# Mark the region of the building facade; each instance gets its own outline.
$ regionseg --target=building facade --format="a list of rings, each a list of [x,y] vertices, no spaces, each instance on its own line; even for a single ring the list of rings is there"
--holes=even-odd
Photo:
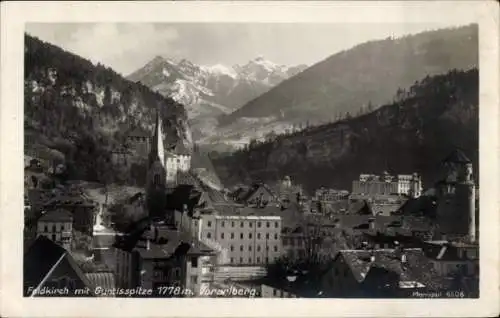
[[[240,206],[224,211],[213,211],[202,213],[192,216],[187,213],[176,212],[176,224],[184,228],[203,241],[208,241],[215,242],[222,247],[226,254],[225,258],[221,260],[227,265],[250,265],[261,266],[275,261],[282,254],[281,234],[281,217],[275,214],[276,207],[254,208]]]
[[[352,194],[358,194],[370,196],[377,195],[407,195],[416,198],[420,196],[422,192],[422,184],[421,177],[416,173],[408,175],[401,175],[393,176],[385,172],[382,176],[370,174],[361,174],[358,180],[353,181],[352,186]]]
[[[46,213],[39,218],[37,226],[37,237],[42,236],[47,237],[67,250],[71,250],[72,236],[72,229],[73,219],[72,215],[67,211],[62,209],[58,209]]]

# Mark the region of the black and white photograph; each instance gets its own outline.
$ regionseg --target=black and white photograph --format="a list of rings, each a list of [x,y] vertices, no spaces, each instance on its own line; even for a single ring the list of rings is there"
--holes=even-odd
[[[42,299],[94,298],[133,299],[151,298],[308,299],[478,299],[486,296],[481,289],[482,280],[483,234],[483,211],[480,181],[480,114],[483,106],[480,82],[481,49],[480,26],[477,22],[458,22],[444,18],[440,21],[362,22],[175,22],[77,21],[24,23],[22,68],[23,78],[22,117],[23,185],[22,241],[19,245],[22,267],[22,297]]]

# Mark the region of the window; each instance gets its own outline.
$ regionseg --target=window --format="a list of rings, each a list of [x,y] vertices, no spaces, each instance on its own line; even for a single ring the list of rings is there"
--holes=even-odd
[[[45,225],[44,228],[44,232],[48,232],[48,225]]]
[[[240,251],[243,251],[244,248],[242,244],[240,247]]]
[[[252,228],[253,223],[251,222],[249,222],[249,227]]]
[[[270,226],[270,222],[266,222],[266,227],[269,228]]]
[[[232,227],[236,226],[235,225],[234,221],[232,221],[231,224]]]
[[[273,287],[273,296],[277,296],[277,289],[274,289]]]
[[[52,240],[55,241],[56,239],[56,235],[54,234],[52,234]]]
[[[275,222],[275,228],[278,228],[279,226],[278,222]]]
[[[234,239],[234,233],[231,233],[231,239]]]
[[[257,222],[257,227],[260,228],[261,226],[261,222],[259,222],[261,221]]]
[[[252,259],[250,256],[248,259],[248,263],[251,264],[252,264]]]
[[[278,251],[278,247],[276,244],[274,247],[274,252],[277,252]]]
[[[191,284],[196,285],[197,283],[197,275],[192,275],[191,278]]]
[[[252,233],[249,233],[249,239],[252,239]]]
[[[221,239],[224,239],[224,233],[221,233]]]
[[[241,222],[240,225],[241,228],[245,227],[244,226],[244,222]]]
[[[257,233],[257,238],[260,239],[261,238],[261,234],[259,233]]]
[[[224,227],[225,226],[225,222],[223,220],[221,223],[221,227]]]
[[[243,233],[240,233],[240,239],[243,239],[244,235]]]
[[[64,231],[64,224],[60,224],[60,231]]]
[[[240,263],[243,263],[243,257],[240,257]]]
[[[260,251],[261,249],[260,245],[257,246],[257,251]]]
[[[253,246],[249,245],[249,249],[247,250],[252,251],[252,247]]]
[[[212,223],[211,221],[208,221],[207,224],[208,227],[211,227]]]
[[[257,261],[256,259],[257,263],[260,263],[260,257],[257,257]]]
[[[234,258],[231,257],[230,259],[230,263],[234,263]]]
[[[198,266],[198,258],[196,257],[191,257],[191,267],[193,268],[197,268]]]
[[[209,231],[207,234],[207,238],[210,239],[211,238],[211,234]]]
[[[269,233],[266,233],[266,239],[269,239],[270,236]]]
[[[160,183],[160,176],[159,174],[155,174],[154,176],[154,180],[153,181],[154,185],[159,185]]]
[[[267,256],[265,259],[266,263],[269,263],[269,258]]]
[[[281,239],[283,240],[283,245],[287,245],[288,243],[288,239],[286,238]]]
[[[57,232],[56,226],[55,223],[52,227],[52,232]]]
[[[269,251],[269,246],[266,246],[266,251]]]
[[[232,244],[230,247],[231,252],[232,251],[234,251],[234,246]]]

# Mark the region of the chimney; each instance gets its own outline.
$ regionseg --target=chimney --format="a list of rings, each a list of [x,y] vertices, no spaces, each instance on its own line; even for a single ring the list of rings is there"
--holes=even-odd
[[[402,263],[406,263],[407,259],[407,257],[405,253],[403,252],[401,255],[401,261]]]
[[[369,224],[369,229],[375,229],[375,219],[373,218],[371,218],[368,220]]]

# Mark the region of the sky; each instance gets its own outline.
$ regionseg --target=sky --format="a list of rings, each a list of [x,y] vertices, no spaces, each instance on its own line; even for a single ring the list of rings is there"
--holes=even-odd
[[[112,68],[123,75],[127,75],[140,68],[156,56],[178,59],[184,58],[200,65],[209,65],[220,64],[228,66],[246,64],[249,60],[261,56],[275,63],[289,66],[301,64],[311,65],[324,59],[333,54],[367,41],[418,33],[423,31],[456,26],[447,24],[340,24],[284,23],[110,23],[30,23],[25,25],[27,33],[88,59],[95,63],[99,62]]]

